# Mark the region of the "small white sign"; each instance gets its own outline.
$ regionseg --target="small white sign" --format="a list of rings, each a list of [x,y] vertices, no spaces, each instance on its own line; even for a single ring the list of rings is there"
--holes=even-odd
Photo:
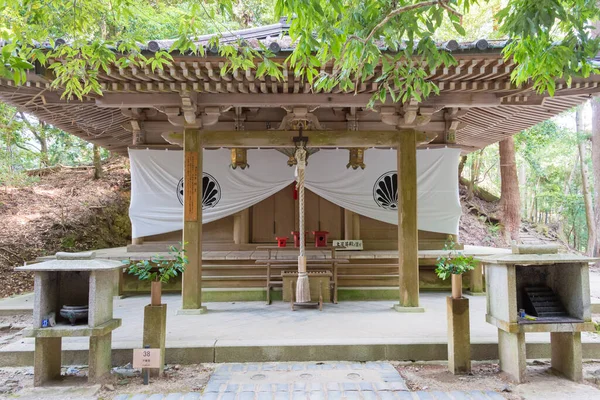
[[[333,246],[340,250],[363,250],[363,241],[361,240],[333,240]]]
[[[146,348],[142,349],[133,349],[133,368],[160,368],[160,349],[151,349]]]

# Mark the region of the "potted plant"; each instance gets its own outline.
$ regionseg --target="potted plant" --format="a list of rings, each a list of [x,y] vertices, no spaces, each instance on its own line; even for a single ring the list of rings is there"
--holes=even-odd
[[[454,241],[451,237],[444,245],[444,251],[449,252],[445,255],[438,257],[435,271],[438,277],[444,280],[451,276],[452,280],[452,298],[457,299],[462,298],[462,274],[472,270],[475,268],[477,263],[472,256],[467,256],[456,250]]]
[[[127,270],[129,274],[137,276],[139,280],[151,282],[151,306],[157,306],[161,305],[161,295],[162,291],[161,287],[163,283],[168,283],[170,279],[175,277],[183,273],[188,262],[188,259],[180,242],[180,249],[175,246],[170,246],[168,252],[169,256],[168,259],[161,255],[155,255],[149,260],[141,260],[135,263],[130,264]],[[123,261],[124,263],[129,264],[131,261]]]

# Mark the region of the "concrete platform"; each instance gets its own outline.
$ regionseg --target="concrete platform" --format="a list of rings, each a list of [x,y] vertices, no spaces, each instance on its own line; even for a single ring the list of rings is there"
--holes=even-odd
[[[321,361],[432,360],[447,360],[446,293],[421,293],[421,304],[425,309],[424,313],[397,313],[392,310],[393,301],[361,301],[326,304],[323,311],[308,309],[291,312],[287,303],[276,302],[269,306],[256,302],[228,303],[205,303],[209,311],[204,315],[194,316],[176,315],[181,303],[180,295],[164,295],[163,300],[168,305],[166,362],[184,364],[207,362]],[[116,299],[114,303],[114,318],[122,318],[122,326],[113,332],[113,364],[122,365],[132,360],[132,349],[142,347],[143,308],[149,301],[149,296],[138,296],[124,299]],[[497,360],[497,329],[485,322],[485,297],[470,296],[470,308],[472,355],[474,360]],[[0,348],[0,366],[32,366],[34,345],[33,339],[24,338]],[[86,364],[88,342],[86,338],[70,338],[63,341],[63,364]],[[550,358],[549,333],[526,334],[528,358]],[[582,336],[584,358],[600,358],[600,336],[585,332]]]

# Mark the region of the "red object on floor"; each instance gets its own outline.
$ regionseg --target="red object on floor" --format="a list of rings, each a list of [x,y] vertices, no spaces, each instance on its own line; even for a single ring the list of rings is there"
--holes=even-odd
[[[293,235],[294,239],[294,245],[295,247],[299,247],[300,245],[300,236],[298,231],[292,231],[291,234]],[[305,235],[304,238],[306,244],[306,234],[309,233],[305,231]]]
[[[277,246],[280,247],[286,247],[287,243],[288,237],[276,237],[277,242]]]
[[[327,245],[327,237],[329,233],[328,231],[313,231],[312,233],[315,237],[315,247],[326,247]]]

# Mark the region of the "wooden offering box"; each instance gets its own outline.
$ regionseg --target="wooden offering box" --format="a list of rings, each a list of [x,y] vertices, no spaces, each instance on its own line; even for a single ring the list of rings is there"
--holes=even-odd
[[[60,378],[61,370],[61,350],[63,337],[90,337],[89,348],[89,369],[88,380],[92,382],[98,381],[111,371],[111,345],[112,331],[121,325],[121,319],[113,319],[113,299],[118,272],[123,266],[119,261],[94,259],[95,253],[78,254],[58,253],[57,259],[36,264],[16,268],[16,270],[34,272],[34,294],[33,327],[26,333],[35,339],[34,372],[34,385],[39,386]],[[70,321],[67,313],[61,317],[61,309],[80,309],[87,306],[87,318],[79,314],[77,320]],[[50,315],[55,315],[56,325],[49,326]]]
[[[574,381],[582,380],[581,347],[581,331],[594,331],[590,310],[589,263],[596,260],[574,254],[558,254],[556,250],[547,246],[539,250],[539,254],[514,254],[519,248],[513,249],[513,253],[479,259],[485,267],[487,308],[486,321],[498,328],[500,368],[518,382],[525,380],[525,332],[551,332],[552,367]]]

